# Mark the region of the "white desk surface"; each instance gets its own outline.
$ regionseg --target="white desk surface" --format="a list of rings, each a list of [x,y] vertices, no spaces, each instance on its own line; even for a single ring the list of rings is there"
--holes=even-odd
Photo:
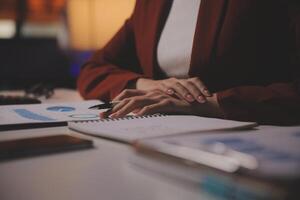
[[[170,182],[170,180],[143,173],[137,169],[128,162],[128,157],[133,154],[133,150],[127,145],[97,138],[93,138],[95,148],[93,149],[33,157],[0,162],[0,199],[5,200],[97,200],[101,199],[108,200],[165,200],[170,199],[174,200],[179,199],[201,199],[198,186],[196,185],[189,185],[178,182]],[[0,140],[6,140],[16,138],[32,137],[36,136],[57,134],[61,133],[68,134],[74,134],[65,127],[58,127],[54,128],[30,129],[25,130],[0,132]]]
[[[134,154],[134,151],[127,145],[103,139],[85,136],[71,131],[66,127],[48,128],[7,131],[0,131],[0,140],[7,140],[21,138],[60,134],[74,134],[93,139],[95,148],[87,150],[74,151],[63,153],[4,161],[0,161],[0,200],[95,200],[153,200],[200,199],[199,188],[197,185],[191,185],[172,181],[156,176],[146,174],[136,169],[128,162],[128,158]],[[42,102],[52,103],[62,101],[77,101],[81,99],[77,92],[66,89],[55,90],[55,95],[50,99]],[[5,91],[1,94],[19,95],[23,95],[18,91]]]
[[[189,183],[172,180],[154,173],[146,173],[133,166],[128,160],[134,153],[130,146],[123,144],[103,139],[86,136],[71,131],[66,127],[56,127],[52,128],[30,129],[25,130],[5,131],[0,132],[0,140],[8,140],[16,138],[20,138],[60,134],[73,134],[93,139],[95,148],[87,150],[76,151],[26,158],[17,159],[8,161],[0,161],[0,200],[100,200],[181,200],[181,199],[188,200],[198,199],[210,200],[210,198],[201,193],[198,185]],[[79,96],[75,91],[69,91],[70,100],[78,100]],[[269,130],[277,127],[262,127]]]

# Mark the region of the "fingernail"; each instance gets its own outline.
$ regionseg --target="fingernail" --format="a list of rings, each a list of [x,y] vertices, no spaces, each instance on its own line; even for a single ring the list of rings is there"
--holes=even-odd
[[[173,94],[175,92],[171,89],[168,89],[167,92],[169,94]]]
[[[99,115],[100,119],[105,119],[106,117],[105,113],[103,112],[102,111]]]
[[[205,89],[202,91],[206,94],[204,95],[211,96],[211,93],[206,89]]]
[[[110,115],[109,114],[109,118],[116,118],[116,114],[115,113]]]
[[[188,94],[187,93],[186,98],[187,100],[192,102],[193,101],[195,100],[192,95]]]
[[[204,97],[202,96],[198,96],[198,102],[203,103],[207,102],[206,101]]]

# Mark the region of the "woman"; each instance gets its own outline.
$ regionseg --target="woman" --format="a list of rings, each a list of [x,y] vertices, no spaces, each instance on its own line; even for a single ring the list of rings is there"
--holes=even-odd
[[[83,67],[78,80],[78,87],[82,96],[87,99],[100,99],[105,101],[120,100],[120,102],[112,111],[111,117],[121,117],[132,111],[139,115],[150,114],[159,112],[191,114],[229,119],[253,121],[266,124],[290,124],[299,123],[300,119],[299,52],[300,39],[299,6],[283,0],[274,1],[270,0],[188,0],[138,0],[134,12],[115,36],[103,49],[96,52],[93,56]]]

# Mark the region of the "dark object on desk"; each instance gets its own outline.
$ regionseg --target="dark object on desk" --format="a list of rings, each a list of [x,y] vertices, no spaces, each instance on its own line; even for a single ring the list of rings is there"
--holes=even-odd
[[[41,83],[39,83],[25,90],[25,96],[27,97],[38,98],[43,97],[47,99],[54,95],[54,89],[53,85],[49,84]]]
[[[36,104],[41,103],[41,101],[35,98],[22,96],[14,96],[4,95],[0,95],[0,105],[6,105],[23,104]]]
[[[9,159],[21,157],[25,157],[42,154],[59,152],[64,151],[80,149],[89,148],[93,147],[93,141],[81,138],[68,135],[54,135],[56,136],[51,136],[31,138],[21,139],[6,141],[0,141],[0,159]]]
[[[60,122],[54,122],[48,123],[50,122],[38,123],[30,123],[18,124],[14,124],[0,125],[0,131],[18,130],[26,129],[39,128],[43,128],[48,127],[46,128],[53,127],[66,126],[68,125],[67,122],[63,121],[58,121]]]
[[[18,39],[0,39],[0,58],[1,62],[0,73],[0,89],[7,90],[25,89],[37,84],[38,83],[50,83],[58,87],[74,87],[75,85],[74,79],[71,75],[69,61],[67,55],[63,52],[59,46],[56,38],[32,38],[22,37]]]

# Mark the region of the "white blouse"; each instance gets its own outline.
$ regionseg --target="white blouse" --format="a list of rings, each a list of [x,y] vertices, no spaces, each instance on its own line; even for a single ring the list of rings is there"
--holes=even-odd
[[[174,0],[167,20],[165,26],[163,30],[158,44],[157,55],[158,63],[162,70],[170,77],[184,78],[188,76],[191,58],[193,43],[199,9],[201,0]]]

